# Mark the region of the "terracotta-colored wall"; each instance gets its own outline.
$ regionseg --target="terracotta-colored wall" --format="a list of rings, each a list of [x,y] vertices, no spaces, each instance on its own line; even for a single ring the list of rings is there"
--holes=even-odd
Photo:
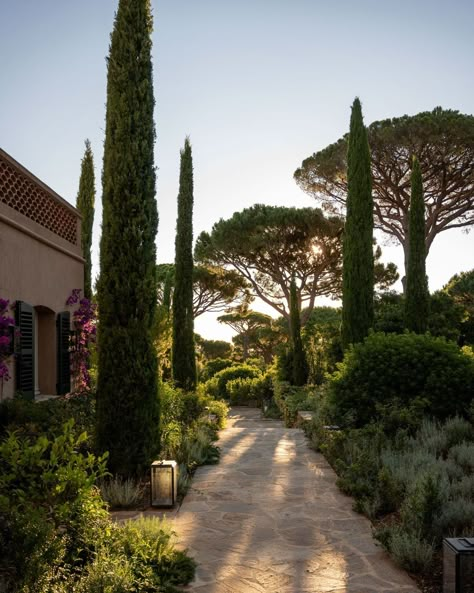
[[[63,239],[4,204],[0,203],[0,297],[8,299],[12,302],[20,300],[40,309],[39,321],[46,333],[41,332],[43,344],[39,343],[39,369],[43,369],[39,374],[40,388],[43,393],[55,393],[56,384],[56,345],[55,326],[47,325],[47,310],[52,315],[68,309],[65,303],[73,288],[83,289],[83,262],[80,245],[74,245]],[[11,366],[12,380],[4,384],[4,397],[11,397],[14,392],[14,362]],[[52,332],[52,340],[46,348],[44,342]],[[80,232],[80,217],[78,223]]]

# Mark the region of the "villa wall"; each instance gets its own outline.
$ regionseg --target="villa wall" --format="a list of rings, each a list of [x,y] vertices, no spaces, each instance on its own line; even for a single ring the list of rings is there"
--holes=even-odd
[[[35,308],[35,351],[37,391],[50,394],[55,393],[57,344],[56,331],[56,316],[67,309],[66,300],[74,288],[83,289],[83,275],[84,263],[81,247],[81,217],[79,212],[2,150],[0,150],[0,297],[9,299],[11,303],[22,301]],[[4,384],[4,397],[11,397],[16,389],[14,379]],[[15,376],[14,361],[11,365],[11,375]]]

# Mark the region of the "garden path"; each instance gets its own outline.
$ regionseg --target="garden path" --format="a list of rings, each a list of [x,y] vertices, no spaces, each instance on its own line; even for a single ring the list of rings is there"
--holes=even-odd
[[[382,549],[374,544],[368,519],[352,511],[352,499],[342,494],[335,484],[336,476],[322,455],[308,449],[302,430],[285,428],[280,421],[261,419],[259,409],[232,408],[227,428],[220,434],[221,460],[219,465],[202,467],[197,470],[191,488],[174,520],[180,545],[187,548],[198,563],[196,580],[185,590],[200,593],[416,593],[418,589],[408,575],[397,568]]]

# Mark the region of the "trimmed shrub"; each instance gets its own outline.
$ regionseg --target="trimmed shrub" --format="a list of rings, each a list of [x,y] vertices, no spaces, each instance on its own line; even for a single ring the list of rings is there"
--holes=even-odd
[[[443,419],[456,414],[467,415],[474,390],[474,360],[462,352],[456,345],[428,335],[404,334],[372,334],[361,344],[357,344],[349,350],[330,382],[330,400],[334,409],[336,422],[343,424],[350,424],[359,427],[381,418],[383,407],[397,401],[400,406],[409,406],[416,402],[421,410],[425,410],[436,418]]]
[[[243,405],[256,404],[261,407],[263,400],[270,400],[273,396],[273,385],[271,376],[268,372],[265,376],[244,379],[240,378],[232,380],[227,383],[226,387],[231,405]]]
[[[229,399],[229,394],[227,391],[227,383],[235,379],[252,379],[261,376],[261,372],[255,367],[245,364],[229,367],[217,372],[211,381],[213,384],[211,388],[213,392],[215,388],[215,397],[226,399]],[[204,388],[208,385],[209,381]]]
[[[199,378],[201,382],[205,382],[212,378],[218,372],[226,368],[228,368],[234,365],[234,363],[231,359],[215,358],[217,359],[210,360],[205,364],[200,374]]]

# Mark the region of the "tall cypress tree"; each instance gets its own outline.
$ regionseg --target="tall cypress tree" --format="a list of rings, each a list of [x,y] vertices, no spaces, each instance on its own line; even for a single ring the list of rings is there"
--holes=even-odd
[[[418,333],[426,333],[428,326],[429,304],[429,294],[426,270],[425,216],[425,207],[423,195],[422,176],[418,160],[414,155],[411,180],[411,195],[409,217],[409,247],[405,303],[405,325],[408,330]]]
[[[173,296],[173,334],[172,357],[172,372],[174,381],[177,386],[190,391],[194,389],[197,381],[195,355],[193,305],[193,257],[192,252],[193,230],[193,170],[191,146],[188,138],[186,138],[184,148],[181,152],[177,226],[175,248],[175,284]]]
[[[349,344],[362,341],[367,335],[373,323],[374,260],[373,255],[373,202],[371,186],[370,153],[366,129],[364,125],[360,101],[356,97],[352,107],[348,148],[348,186],[347,209],[343,240],[343,278],[342,339],[343,347],[347,348]]]
[[[156,301],[156,254],[155,239],[158,221],[155,193],[154,147],[155,133],[153,118],[154,105],[151,54],[152,21],[149,0],[120,0],[112,34],[108,63],[106,125],[103,170],[103,220],[100,250],[100,277],[98,289],[99,316],[98,401],[97,436],[99,449],[109,451],[109,470],[124,475],[132,475],[144,470],[157,452],[159,413],[157,394],[157,360],[152,338]]]
[[[295,279],[292,278],[290,289],[290,326],[292,341],[292,350],[293,384],[299,386],[303,385],[307,382],[308,374],[308,368],[302,341],[301,336],[301,329],[300,310]]]
[[[85,152],[81,164],[81,173],[77,198],[76,205],[82,216],[81,237],[83,256],[85,260],[84,273],[84,295],[87,299],[91,299],[92,295],[91,270],[92,269],[91,256],[92,233],[94,217],[95,193],[95,180],[93,158],[90,141],[87,139],[85,142]]]

